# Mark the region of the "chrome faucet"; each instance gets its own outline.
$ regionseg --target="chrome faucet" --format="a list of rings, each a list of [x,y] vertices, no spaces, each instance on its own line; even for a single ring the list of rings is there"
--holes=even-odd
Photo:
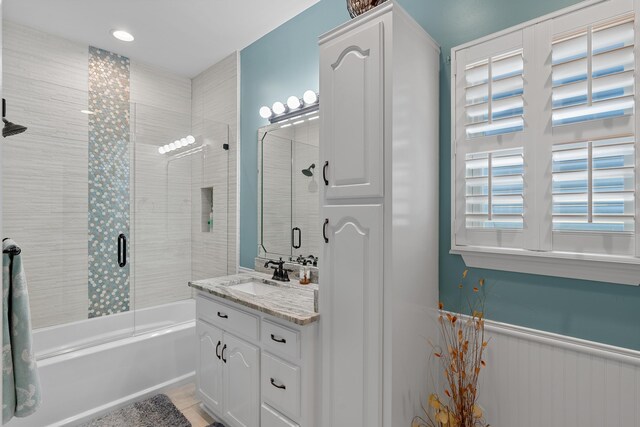
[[[271,268],[275,271],[274,272],[272,279],[278,281],[289,282],[290,280],[288,276],[288,270],[284,269],[284,265],[285,261],[283,261],[281,257],[280,260],[276,262],[277,261],[270,260],[265,263],[265,269],[271,265],[275,266]]]

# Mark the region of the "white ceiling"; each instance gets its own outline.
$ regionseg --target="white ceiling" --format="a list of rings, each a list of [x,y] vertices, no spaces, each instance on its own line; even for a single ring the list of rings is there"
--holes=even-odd
[[[3,0],[4,18],[59,36],[105,49],[151,64],[163,67],[178,74],[193,77],[234,51],[242,49],[320,0]],[[126,43],[113,39],[111,29],[123,29],[133,34],[136,41]]]

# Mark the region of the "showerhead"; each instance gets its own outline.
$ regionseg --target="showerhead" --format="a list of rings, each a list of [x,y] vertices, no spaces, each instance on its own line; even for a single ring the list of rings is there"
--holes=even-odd
[[[312,164],[308,167],[310,168],[304,169],[302,171],[303,175],[307,176],[308,177],[312,177],[313,175],[313,170],[314,170],[316,166],[315,164]]]
[[[4,125],[2,133],[3,137],[7,138],[5,137],[16,135],[24,132],[28,129],[24,126],[19,125],[11,122],[5,119],[6,113],[6,102],[4,98],[2,100],[2,118]]]
[[[4,126],[2,132],[3,137],[7,138],[5,137],[16,135],[24,132],[28,129],[26,127],[21,125],[15,124],[3,118]]]

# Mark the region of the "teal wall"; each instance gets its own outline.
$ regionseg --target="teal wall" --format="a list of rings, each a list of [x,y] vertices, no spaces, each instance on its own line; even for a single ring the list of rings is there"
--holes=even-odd
[[[318,86],[318,57],[317,36],[349,19],[344,0],[321,0],[319,3],[241,51],[241,132],[242,138],[241,225],[241,266],[252,267],[257,245],[257,129],[267,123],[258,116],[259,107]],[[640,287],[636,287],[487,270],[473,270],[467,280],[486,279],[488,294],[486,316],[495,320],[640,350]],[[465,267],[461,257],[449,255],[450,239],[450,66],[444,61],[452,47],[578,2],[570,0],[400,0],[401,5],[442,45],[440,88],[441,92],[440,109],[440,293],[446,307],[456,309],[459,298],[457,284]]]

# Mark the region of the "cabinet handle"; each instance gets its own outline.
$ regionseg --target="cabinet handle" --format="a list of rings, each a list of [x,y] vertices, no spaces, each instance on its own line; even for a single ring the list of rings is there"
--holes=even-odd
[[[325,185],[326,186],[330,185],[329,184],[328,180],[326,176],[326,173],[329,165],[329,161],[326,161],[323,167],[323,178]]]
[[[221,341],[218,341],[215,352],[217,357],[220,361],[221,358],[221,356],[218,352],[218,350],[221,344]]]
[[[285,390],[286,388],[287,387],[283,384],[280,384],[280,385],[275,382],[274,378],[270,378],[270,381],[273,386],[279,389]]]
[[[227,346],[225,343],[222,349],[221,356],[222,361],[225,363],[227,363],[227,360],[225,358],[224,353],[227,347]]]
[[[271,334],[271,339],[276,342],[281,343],[286,343],[286,339],[282,338],[275,338],[277,337],[273,334]]]
[[[327,226],[329,223],[329,219],[325,219],[323,227],[323,237],[326,244],[327,242],[328,244],[329,240],[326,233]]]
[[[228,315],[224,314],[220,312],[217,312],[218,317],[225,319],[228,319]]]

